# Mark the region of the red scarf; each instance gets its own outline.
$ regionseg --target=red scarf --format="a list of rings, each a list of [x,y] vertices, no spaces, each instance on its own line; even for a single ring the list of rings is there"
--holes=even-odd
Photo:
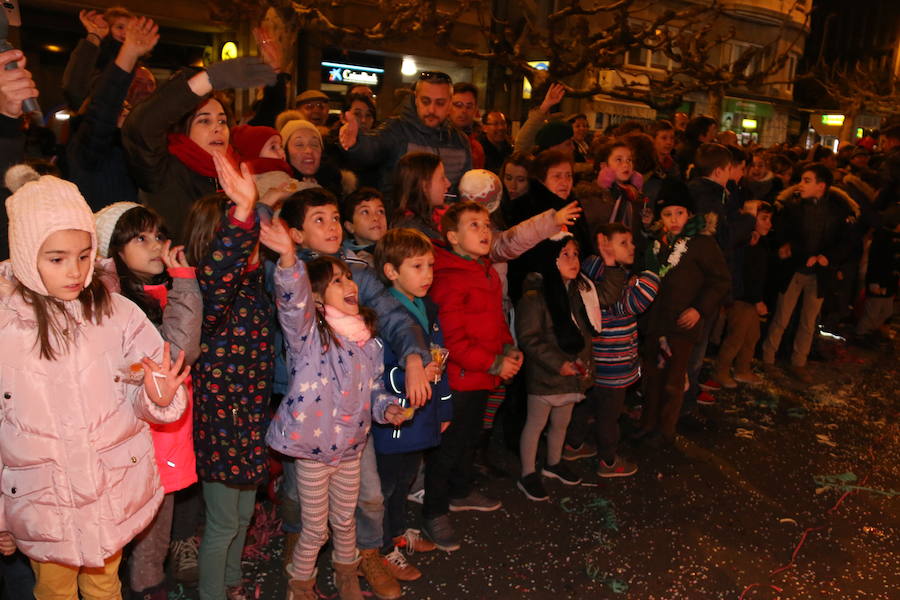
[[[272,158],[256,158],[245,161],[253,175],[260,175],[268,172],[277,171],[282,171],[293,177],[294,173],[292,168],[286,161]]]
[[[209,152],[205,150],[183,133],[168,134],[168,151],[193,172],[206,177],[217,178],[217,174],[212,156]],[[240,158],[229,144],[225,154],[235,167],[240,164]]]

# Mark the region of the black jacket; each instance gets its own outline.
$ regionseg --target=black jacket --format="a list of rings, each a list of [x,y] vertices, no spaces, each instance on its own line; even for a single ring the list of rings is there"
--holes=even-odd
[[[189,89],[187,81],[194,73],[183,70],[175,75],[148,98],[132,111],[122,127],[122,142],[128,156],[132,174],[140,188],[140,198],[142,203],[155,209],[162,217],[170,233],[178,240],[183,240],[181,236],[187,216],[193,203],[201,197],[216,192],[218,186],[217,179],[195,173],[169,152],[167,134],[172,126],[193,109],[203,100]]]
[[[828,266],[824,267],[817,265],[812,268],[817,278],[817,297],[824,297],[828,290],[835,271],[852,253],[854,248],[853,237],[849,231],[860,215],[858,206],[845,191],[832,186],[821,201],[825,202],[827,210],[822,238],[820,253],[828,259]],[[794,273],[804,268],[809,256],[806,255],[803,223],[804,219],[804,201],[799,198],[797,186],[791,186],[783,191],[778,200],[777,211],[774,221],[774,238],[776,250],[786,244],[790,246],[791,256],[779,262],[781,273],[780,290],[785,291]]]
[[[127,158],[121,139],[117,121],[134,74],[124,71],[111,61],[97,82],[87,109],[80,121],[67,148],[69,179],[76,184],[94,213],[112,203],[122,201],[136,202],[138,198],[137,185],[130,176]]]

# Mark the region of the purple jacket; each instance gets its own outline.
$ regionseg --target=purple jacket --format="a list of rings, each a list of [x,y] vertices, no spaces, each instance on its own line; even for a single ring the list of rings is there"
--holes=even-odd
[[[287,391],[268,429],[266,441],[275,450],[288,456],[312,460],[332,465],[355,458],[363,452],[373,415],[378,423],[385,423],[384,410],[397,400],[385,392],[382,381],[383,369],[383,348],[379,338],[372,338],[361,346],[342,337],[340,345],[331,344],[325,352],[316,324],[317,317],[305,263],[299,259],[290,269],[277,268],[274,275],[276,299],[279,319],[288,347],[288,366],[290,377]]]

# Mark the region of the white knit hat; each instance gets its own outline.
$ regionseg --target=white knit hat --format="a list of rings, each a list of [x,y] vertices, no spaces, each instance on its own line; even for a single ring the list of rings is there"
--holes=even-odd
[[[134,208],[140,207],[140,205],[132,202],[119,202],[107,206],[96,213],[94,215],[98,245],[98,252],[101,258],[109,258],[108,254],[109,246],[113,232],[118,221],[124,213]]]
[[[12,267],[16,279],[29,289],[42,295],[49,295],[37,267],[38,253],[45,240],[54,232],[66,230],[87,231],[91,237],[92,250],[91,257],[95,255],[97,244],[93,215],[77,187],[72,183],[46,174],[37,180],[25,184],[6,200],[6,208],[9,219],[9,247]],[[85,287],[90,284],[93,272],[93,260],[84,283]]]
[[[472,169],[463,174],[458,185],[459,192],[462,199],[477,202],[485,205],[489,212],[494,212],[499,205],[502,197],[502,185],[498,176],[492,172],[484,169]]]
[[[322,136],[320,131],[314,124],[309,121],[301,119],[296,119],[287,122],[280,130],[280,134],[282,138],[285,149],[287,149],[291,136],[298,131],[302,129],[307,129],[313,131],[317,137],[321,148],[324,148]]]

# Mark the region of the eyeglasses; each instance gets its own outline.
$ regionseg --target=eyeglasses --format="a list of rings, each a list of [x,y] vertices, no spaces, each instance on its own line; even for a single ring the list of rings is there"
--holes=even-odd
[[[428,81],[432,82],[452,84],[452,80],[450,76],[444,72],[434,71],[423,71],[419,73],[418,81]]]
[[[308,101],[299,105],[298,108],[307,107],[311,109],[316,109],[321,110],[327,108],[326,102],[318,101]]]

